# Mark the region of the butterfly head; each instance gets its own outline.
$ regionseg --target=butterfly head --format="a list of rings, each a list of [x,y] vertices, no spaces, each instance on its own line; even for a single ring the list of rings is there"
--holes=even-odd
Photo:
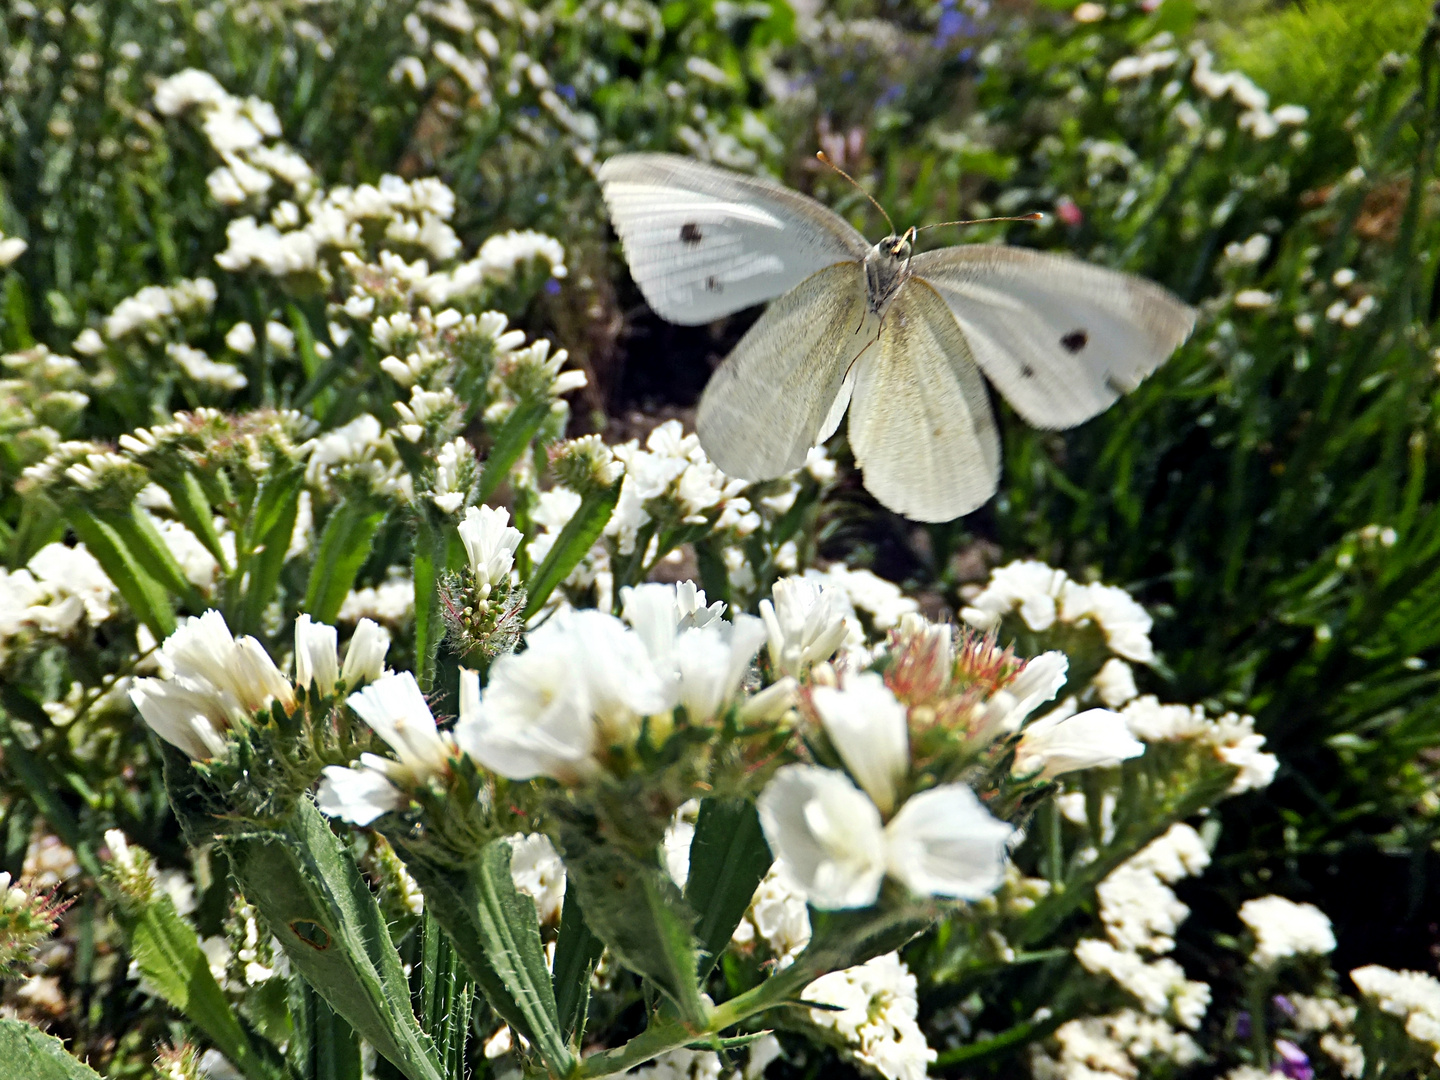
[[[903,235],[897,236],[893,234],[887,237],[877,246],[891,258],[901,262],[907,262],[911,256],[913,244],[917,235],[917,230],[914,226],[905,231]]]
[[[882,317],[910,273],[909,267],[916,230],[912,228],[901,235],[889,235],[871,248],[864,262],[869,306],[875,314]]]

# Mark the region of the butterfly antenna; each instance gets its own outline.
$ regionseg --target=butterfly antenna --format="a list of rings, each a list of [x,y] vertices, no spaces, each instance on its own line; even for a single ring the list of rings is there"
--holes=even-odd
[[[816,157],[824,164],[840,175],[859,191],[881,214],[887,221],[891,234],[895,232],[893,222],[883,206],[876,200],[852,177],[837,165],[822,150],[816,152]]]
[[[916,229],[918,231],[949,226],[962,226],[986,223],[1007,222],[1038,222],[1044,220],[1045,214],[1038,212],[1034,212],[1025,215],[962,220],[939,223],[923,226]]]

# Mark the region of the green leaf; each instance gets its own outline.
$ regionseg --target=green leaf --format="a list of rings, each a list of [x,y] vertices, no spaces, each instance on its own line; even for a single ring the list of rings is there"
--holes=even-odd
[[[422,924],[421,1000],[420,1017],[422,1025],[434,1042],[450,1080],[468,1080],[465,1052],[474,993],[471,982],[444,929],[430,912],[426,912]]]
[[[561,1029],[566,1039],[573,1044],[583,1043],[592,974],[603,950],[603,943],[590,928],[584,917],[577,890],[570,890],[565,897],[560,928],[556,945],[552,979]]]
[[[296,470],[267,484],[261,496],[252,522],[251,543],[246,590],[243,598],[238,633],[253,633],[260,627],[265,609],[274,600],[280,576],[294,531],[303,479],[303,472]]]
[[[516,462],[529,446],[550,412],[551,406],[549,399],[520,402],[496,433],[479,481],[477,496],[479,502],[485,502],[508,477]]]
[[[366,500],[347,499],[334,509],[327,521],[317,548],[306,592],[305,610],[320,622],[333,623],[362,566],[370,553],[375,535],[387,515],[385,509],[377,509]]]
[[[223,573],[229,574],[230,569],[229,560],[216,529],[210,502],[194,474],[187,469],[171,477],[156,478],[158,482],[170,496],[175,516],[192,532],[219,564]]]
[[[626,967],[653,981],[674,1003],[684,1023],[705,1025],[708,1011],[699,996],[697,959],[692,931],[696,918],[675,883],[661,867],[644,863],[593,838],[577,836],[565,843],[565,858],[568,880],[577,889],[590,927]]]
[[[441,868],[402,845],[396,846],[425,896],[426,908],[444,929],[473,978],[497,1013],[534,1045],[554,1075],[567,1076],[574,1067],[574,1059],[561,1032],[556,1005],[533,900],[515,889],[510,873],[510,846],[504,839],[487,844],[476,861],[464,869]]]
[[[564,580],[589,550],[606,526],[618,500],[620,481],[610,487],[585,496],[575,514],[565,526],[543,561],[526,584],[528,599],[522,618],[527,619],[539,611],[555,588]]]
[[[146,510],[136,504],[127,512],[98,512],[96,516],[111,527],[151,578],[192,610],[201,611],[208,605],[187,578],[155,524],[154,520]]]
[[[88,1066],[66,1052],[60,1040],[20,1021],[0,1017],[0,1068],[7,1080],[100,1080],[100,1075]]]
[[[685,890],[686,900],[697,913],[696,935],[702,952],[699,975],[702,981],[717,961],[745,913],[758,886],[773,861],[753,803],[743,800],[706,799],[702,802],[690,850],[690,868]]]
[[[251,1039],[210,971],[209,963],[194,929],[181,918],[169,896],[162,894],[136,911],[133,904],[116,904],[117,917],[126,935],[130,953],[141,972],[161,997],[196,1025],[243,1075],[251,1080],[274,1080],[285,1075],[278,1057],[268,1045]]]
[[[440,609],[439,584],[445,565],[446,542],[422,512],[415,536],[412,570],[414,583],[416,676],[421,688],[428,692],[433,682],[439,645],[445,631]]]
[[[351,1027],[411,1080],[443,1080],[443,1070],[411,1009],[409,988],[384,917],[349,853],[308,798],[299,800],[285,832],[231,837],[223,840],[247,899],[258,908],[286,951],[292,965]]]
[[[98,876],[101,866],[77,817],[59,796],[69,786],[46,758],[29,750],[11,727],[7,713],[19,714],[29,719],[28,713],[39,713],[33,721],[49,717],[15,685],[0,685],[0,700],[6,712],[0,714],[0,747],[4,752],[7,773],[21,783],[30,799],[43,815],[58,837],[75,851],[77,860],[88,873]]]
[[[162,640],[175,630],[176,623],[169,596],[164,587],[146,572],[115,529],[95,515],[78,507],[67,509],[67,519],[77,536],[99,563],[138,619],[148,627],[158,640]]]
[[[364,1073],[359,1041],[351,1028],[307,982],[300,978],[291,978],[290,1011],[294,1028],[289,1054],[292,1071],[303,1080],[362,1080]]]

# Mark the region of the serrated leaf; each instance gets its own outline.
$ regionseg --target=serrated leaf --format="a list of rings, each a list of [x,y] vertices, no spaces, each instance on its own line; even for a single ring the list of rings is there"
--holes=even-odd
[[[706,798],[701,803],[691,847],[685,898],[698,917],[695,932],[701,950],[699,976],[703,982],[724,950],[773,860],[764,838],[755,806],[747,801]]]
[[[590,994],[591,976],[603,950],[603,943],[590,928],[585,919],[577,890],[570,890],[565,897],[554,959],[552,980],[561,1030],[567,1041],[573,1044],[582,1044]]]
[[[660,866],[648,865],[620,851],[585,837],[566,843],[565,859],[568,883],[578,890],[588,924],[623,965],[651,981],[671,999],[684,1023],[705,1025],[708,1013],[698,991],[698,965],[693,936],[695,917],[677,886]]]
[[[300,799],[284,832],[230,837],[223,841],[248,900],[260,910],[297,972],[307,980],[351,1027],[411,1080],[443,1080],[443,1070],[411,1009],[409,988],[384,917],[350,855],[309,799]]]
[[[534,1045],[554,1075],[568,1075],[575,1064],[561,1029],[533,900],[516,890],[510,874],[510,850],[508,842],[498,839],[485,847],[476,861],[462,870],[438,867],[403,846],[397,847],[424,894],[427,910],[441,924],[474,980],[495,1011]]]
[[[18,1020],[0,1018],[0,1074],[7,1080],[100,1080],[100,1075],[88,1066],[66,1052],[60,1040]]]
[[[276,1080],[286,1074],[275,1052],[245,1030],[213,976],[195,930],[181,918],[169,896],[162,894],[138,911],[117,904],[117,917],[125,932],[131,956],[147,980],[160,996],[199,1028],[244,1076],[254,1080]]]
[[[584,497],[580,506],[563,529],[545,558],[526,583],[528,600],[521,618],[527,619],[540,610],[553,591],[569,574],[590,549],[609,521],[619,496],[620,486],[619,481],[610,487]]]
[[[535,401],[521,401],[495,434],[494,440],[483,467],[477,490],[477,501],[484,503],[509,476],[516,462],[528,448],[550,412],[550,400],[543,398]]]
[[[326,523],[317,547],[306,591],[305,610],[319,622],[333,623],[364,562],[369,556],[376,533],[387,516],[385,509],[377,509],[366,500],[347,500],[334,509]]]

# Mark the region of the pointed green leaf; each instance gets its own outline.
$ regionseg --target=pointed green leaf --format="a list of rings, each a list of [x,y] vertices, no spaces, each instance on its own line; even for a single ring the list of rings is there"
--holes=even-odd
[[[130,953],[139,969],[162,998],[197,1026],[241,1073],[251,1080],[274,1080],[285,1075],[283,1067],[273,1049],[247,1032],[214,978],[196,933],[180,916],[169,896],[161,894],[138,910],[124,903],[117,905],[117,916],[126,935]]]
[[[319,622],[333,623],[361,567],[370,554],[375,535],[386,516],[386,510],[375,508],[365,500],[346,500],[334,509],[327,521],[317,548],[307,588],[305,610]]]
[[[585,496],[575,514],[565,526],[545,558],[526,584],[528,600],[522,617],[527,619],[540,610],[553,591],[569,574],[590,549],[609,521],[619,496],[620,486],[619,482],[608,488]]]
[[[243,600],[239,627],[236,632],[253,633],[260,627],[264,611],[275,598],[278,583],[293,534],[302,487],[303,473],[297,471],[267,484],[259,502],[253,523],[251,554],[248,567],[248,580]]]
[[[421,689],[429,691],[433,681],[440,640],[444,637],[444,626],[440,608],[439,581],[445,567],[446,544],[435,528],[422,516],[416,531],[412,569],[414,582],[416,674]]]
[[[588,837],[577,837],[564,845],[568,884],[578,890],[588,924],[623,965],[650,980],[673,1001],[683,1022],[704,1025],[708,1013],[698,991],[698,965],[693,936],[694,914],[670,876],[657,865],[649,865]]]
[[[231,837],[223,840],[248,900],[255,904],[286,951],[292,965],[351,1027],[411,1080],[443,1080],[443,1070],[411,1009],[409,988],[384,917],[349,853],[308,798],[299,800],[285,832]]]
[[[101,1080],[98,1073],[66,1052],[61,1041],[24,1022],[7,1018],[0,1018],[0,1075],[12,1080]]]
[[[479,481],[477,501],[483,503],[493,494],[508,477],[516,462],[527,449],[550,412],[551,404],[549,399],[543,399],[520,402],[496,433]]]
[[[292,1072],[301,1080],[363,1080],[364,1072],[359,1040],[348,1024],[332,1010],[326,1000],[301,978],[292,977],[290,991],[290,1014],[295,1029],[288,1053]]]
[[[157,481],[170,496],[175,516],[202,544],[217,561],[225,574],[229,572],[229,557],[226,553],[214,524],[214,518],[210,502],[195,475],[187,469],[171,477],[156,477]]]
[[[534,1045],[554,1075],[568,1076],[575,1063],[562,1033],[533,900],[516,890],[510,874],[510,850],[508,842],[499,839],[486,846],[473,864],[461,870],[438,867],[403,846],[396,846],[425,895],[426,909],[440,923],[478,986],[496,1012]]]
[[[689,873],[685,891],[686,900],[697,913],[696,936],[701,949],[700,974],[702,981],[717,961],[745,913],[757,887],[773,862],[754,805],[746,800],[703,799],[690,849]]]
[[[77,536],[99,563],[138,619],[148,627],[158,640],[162,640],[175,630],[176,623],[169,596],[164,587],[147,573],[114,528],[93,514],[78,507],[67,508],[67,519]]]
[[[560,928],[556,946],[552,979],[561,1029],[565,1039],[573,1044],[582,1044],[588,1007],[592,974],[603,950],[603,943],[590,928],[584,917],[577,890],[570,890],[565,897]]]
[[[111,527],[151,578],[192,610],[202,610],[206,606],[203,599],[187,578],[148,512],[137,503],[127,512],[101,512],[95,515]]]

